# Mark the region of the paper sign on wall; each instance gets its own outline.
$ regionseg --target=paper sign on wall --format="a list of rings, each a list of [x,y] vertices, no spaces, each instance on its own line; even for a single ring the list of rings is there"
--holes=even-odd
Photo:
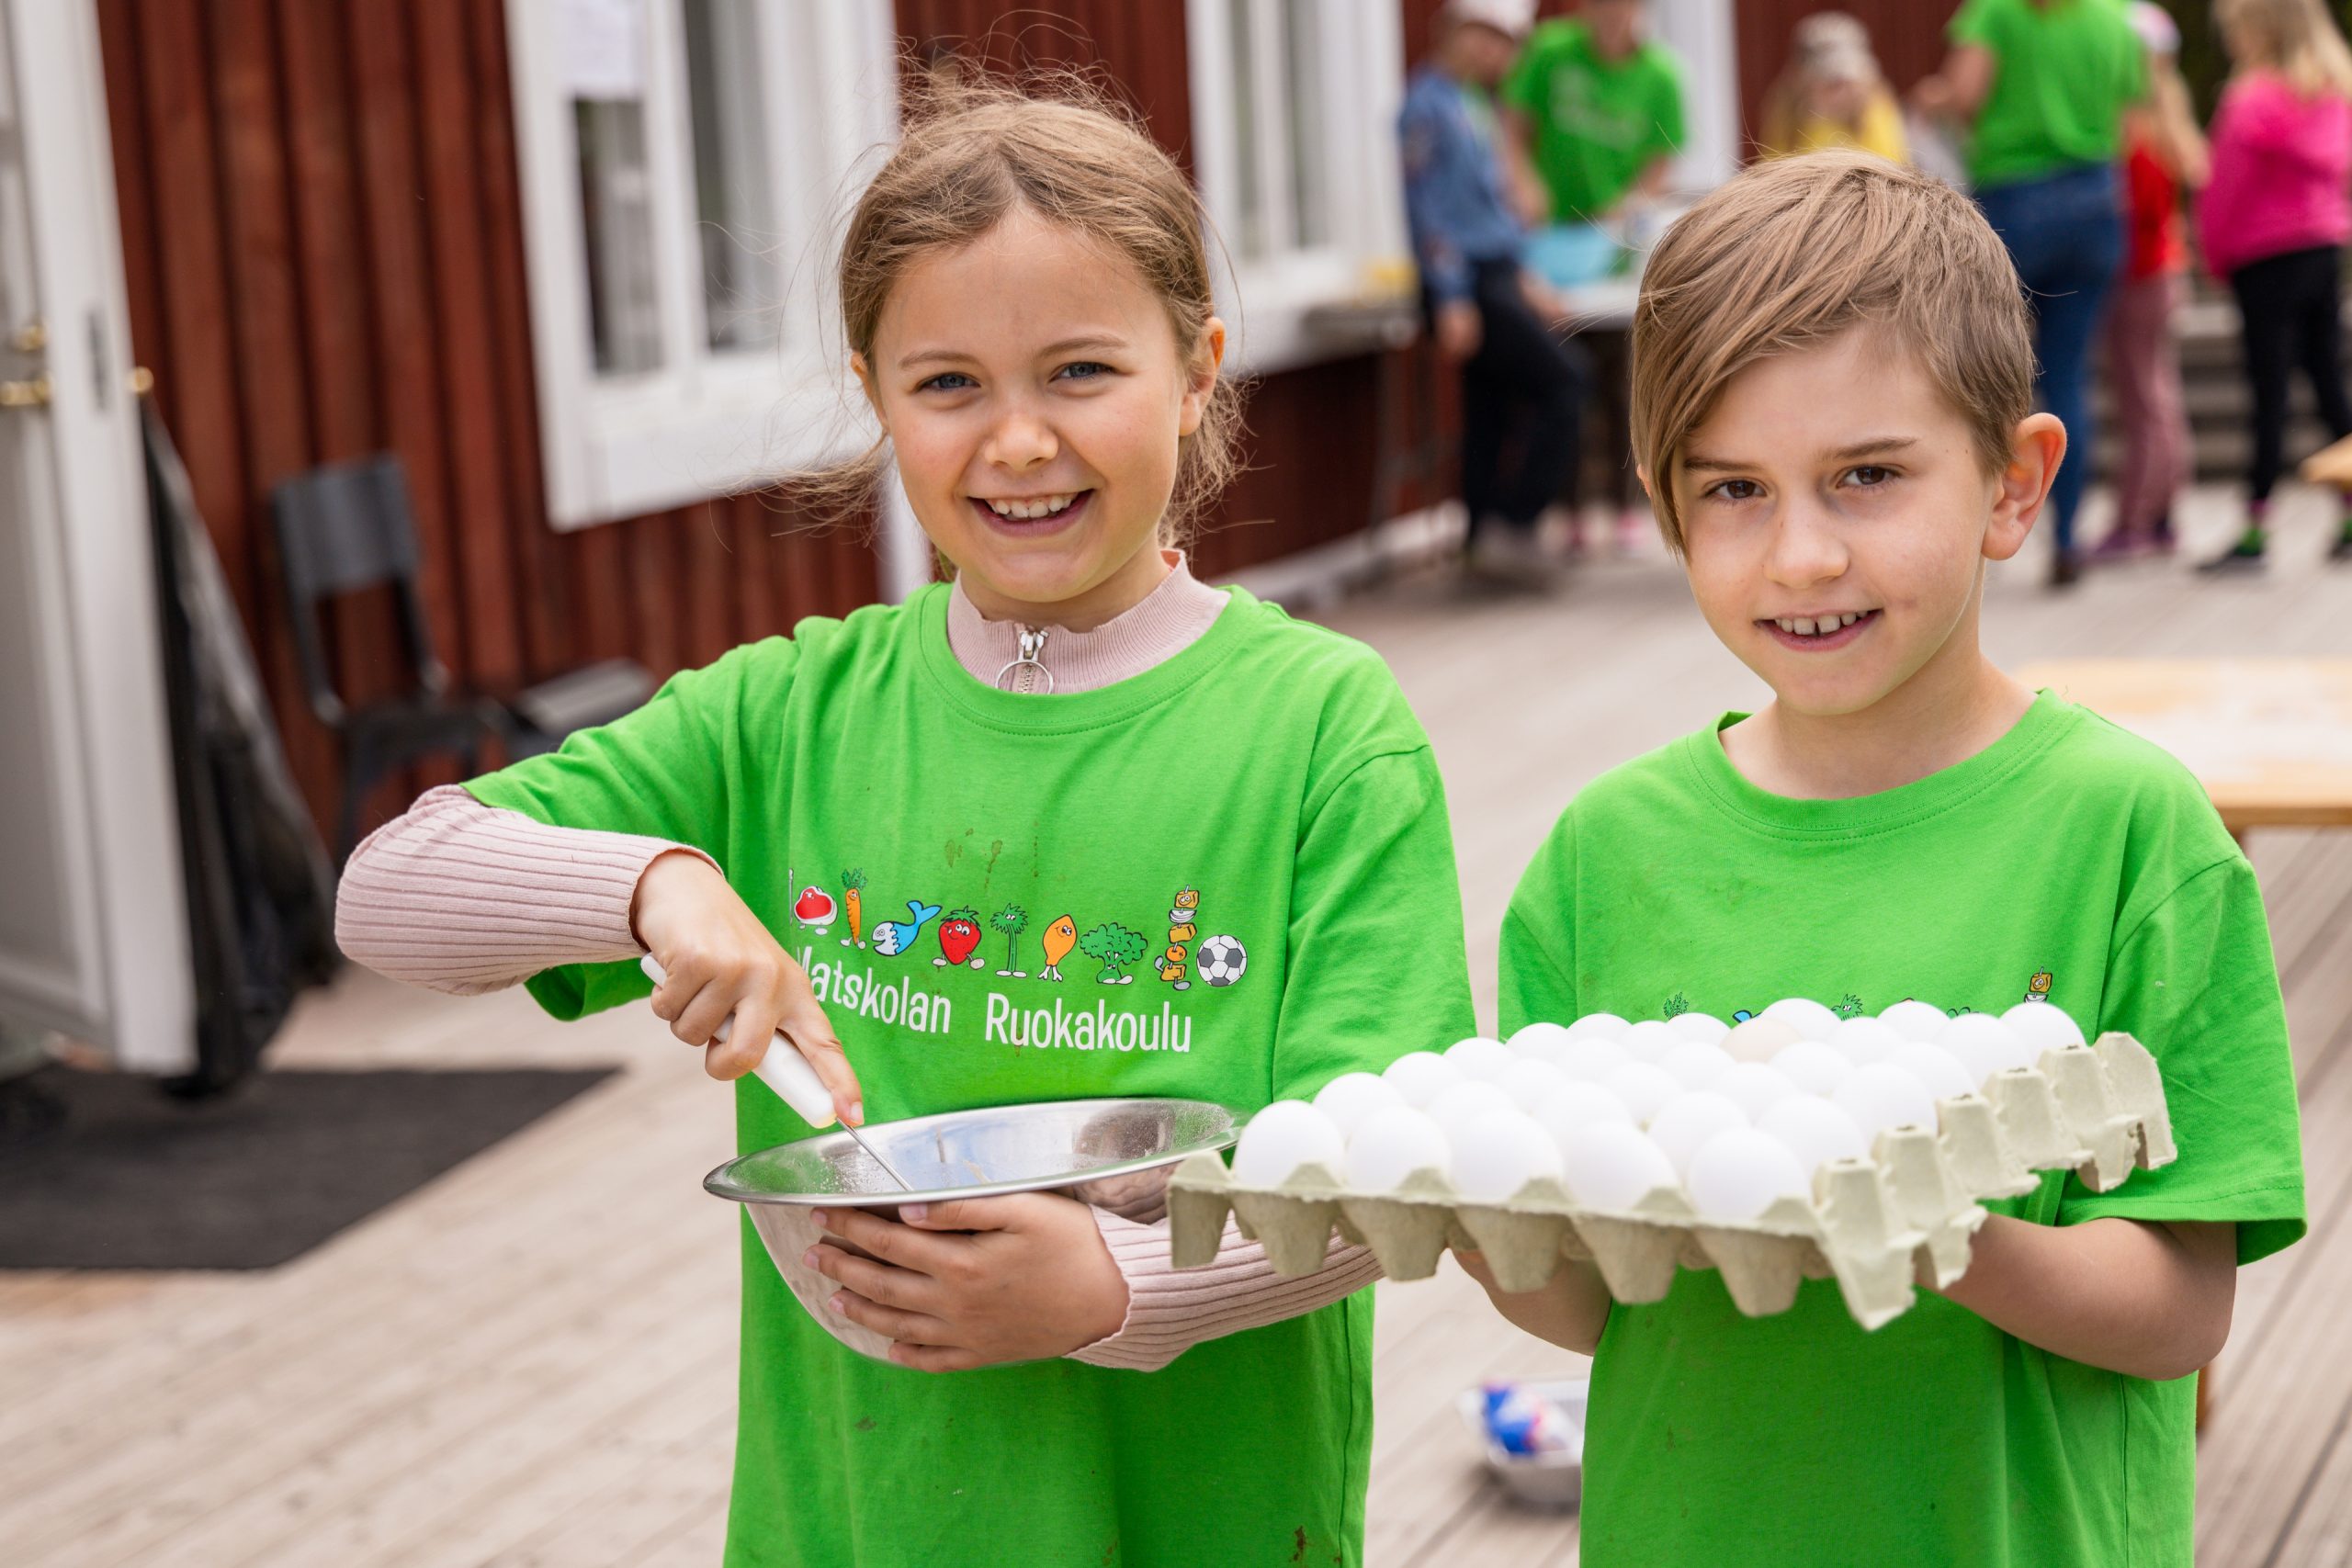
[[[647,20],[644,0],[550,0],[556,7],[564,89],[571,97],[594,100],[634,99],[643,96]]]

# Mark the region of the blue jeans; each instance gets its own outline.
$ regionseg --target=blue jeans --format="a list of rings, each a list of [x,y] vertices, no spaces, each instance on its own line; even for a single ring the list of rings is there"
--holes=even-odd
[[[2090,165],[1977,191],[1976,201],[2008,251],[2033,308],[2038,361],[2036,393],[2041,405],[2064,422],[2069,439],[2068,456],[2055,480],[2051,496],[2058,547],[2073,548],[2075,517],[2088,475],[2094,439],[2088,384],[2090,352],[2100,324],[2108,294],[2123,257],[2124,233],[2116,174],[2107,165]]]

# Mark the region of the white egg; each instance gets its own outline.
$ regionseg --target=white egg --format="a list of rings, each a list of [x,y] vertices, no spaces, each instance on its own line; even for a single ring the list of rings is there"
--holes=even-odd
[[[1599,1012],[1579,1017],[1566,1027],[1568,1034],[1577,1040],[1592,1037],[1615,1039],[1623,1035],[1630,1026],[1628,1021],[1613,1013]]]
[[[1499,1084],[1472,1078],[1446,1089],[1424,1108],[1445,1134],[1451,1145],[1459,1148],[1469,1125],[1493,1113],[1518,1109],[1515,1103]]]
[[[1935,1105],[1927,1087],[1914,1075],[1883,1062],[1858,1067],[1831,1095],[1832,1101],[1848,1113],[1865,1136],[1872,1138],[1883,1131],[1899,1126],[1913,1126],[1933,1132],[1938,1125]]]
[[[1425,1169],[1444,1173],[1451,1164],[1451,1147],[1436,1122],[1424,1112],[1407,1106],[1393,1106],[1372,1111],[1356,1128],[1346,1151],[1344,1171],[1347,1186],[1357,1193],[1380,1194],[1393,1191],[1414,1173]]]
[[[1951,1019],[1933,1042],[1960,1060],[1973,1083],[1979,1084],[1996,1072],[2036,1065],[2041,1053],[2030,1047],[2015,1030],[1992,1014],[1968,1012]]]
[[[1497,1112],[1475,1123],[1466,1141],[1456,1141],[1452,1168],[1453,1182],[1464,1201],[1475,1203],[1499,1203],[1515,1196],[1528,1182],[1543,1176],[1561,1179],[1565,1165],[1560,1148],[1533,1118],[1518,1111]]]
[[[1783,1075],[1765,1064],[1735,1061],[1707,1087],[1735,1101],[1753,1121],[1780,1100],[1798,1092],[1795,1086]]]
[[[1511,1051],[1519,1056],[1555,1061],[1559,1054],[1574,1042],[1575,1037],[1563,1026],[1554,1022],[1539,1021],[1525,1025],[1510,1037],[1508,1043]]]
[[[2075,1020],[2053,1003],[2044,1002],[2016,1003],[2001,1015],[2001,1021],[2010,1027],[2025,1043],[2037,1060],[2043,1051],[2086,1043],[2085,1033]]]
[[[1357,1123],[1372,1111],[1385,1106],[1404,1104],[1403,1096],[1395,1085],[1374,1074],[1360,1071],[1344,1074],[1333,1079],[1315,1095],[1312,1104],[1333,1122],[1344,1138],[1351,1134]]]
[[[1643,1134],[1630,1125],[1602,1122],[1586,1127],[1579,1137],[1563,1149],[1564,1180],[1579,1207],[1604,1212],[1628,1212],[1643,1196],[1658,1188],[1677,1186],[1677,1172],[1664,1153]]]
[[[1602,1082],[1625,1106],[1636,1123],[1646,1124],[1667,1103],[1684,1091],[1680,1083],[1663,1068],[1648,1062],[1634,1061],[1624,1064]]]
[[[1707,1089],[1716,1077],[1735,1065],[1734,1059],[1718,1046],[1698,1042],[1684,1041],[1658,1058],[1657,1065],[1673,1076],[1687,1089]]]
[[[1937,1045],[1917,1042],[1905,1042],[1885,1059],[1885,1065],[1908,1072],[1922,1082],[1934,1099],[1939,1100],[1973,1092],[1980,1080],[1951,1053]]]
[[[1828,1096],[1856,1070],[1855,1065],[1835,1048],[1819,1042],[1800,1042],[1782,1048],[1768,1064],[1803,1092]]]
[[[1679,1173],[1687,1172],[1690,1160],[1698,1149],[1721,1132],[1749,1125],[1749,1119],[1736,1102],[1720,1094],[1701,1090],[1683,1094],[1664,1107],[1648,1125],[1648,1135],[1668,1157]]]
[[[1840,1021],[1838,1013],[1823,1003],[1809,998],[1791,997],[1780,999],[1764,1009],[1760,1016],[1787,1022],[1797,1030],[1801,1039],[1826,1040]]]
[[[1483,1037],[1473,1037],[1462,1041],[1446,1049],[1444,1058],[1457,1066],[1468,1078],[1498,1081],[1517,1058],[1504,1043]]]
[[[1667,1023],[1653,1019],[1633,1023],[1618,1042],[1634,1059],[1657,1061],[1673,1049],[1688,1043]]]
[[[1272,1102],[1250,1118],[1241,1134],[1230,1166],[1234,1180],[1244,1187],[1272,1188],[1285,1181],[1302,1166],[1316,1163],[1335,1178],[1343,1172],[1347,1144],[1332,1120],[1306,1100],[1286,1100]]]
[[[1736,1060],[1767,1062],[1786,1047],[1798,1042],[1801,1036],[1793,1025],[1781,1019],[1750,1018],[1731,1029],[1721,1043],[1723,1049]]]
[[[1857,1017],[1841,1021],[1826,1041],[1857,1065],[1887,1059],[1905,1039],[1881,1020],[1866,1017]]]
[[[1831,1100],[1815,1095],[1800,1094],[1780,1101],[1757,1119],[1757,1129],[1784,1144],[1807,1173],[1837,1159],[1869,1157],[1871,1144],[1848,1113]]]
[[[1385,1068],[1382,1076],[1398,1089],[1408,1106],[1424,1106],[1446,1089],[1465,1080],[1461,1066],[1432,1052],[1415,1052],[1396,1059]]]
[[[1573,1078],[1599,1081],[1634,1059],[1616,1040],[1589,1037],[1574,1043],[1562,1051],[1555,1059],[1557,1065]]]
[[[1532,1059],[1521,1059],[1499,1079],[1499,1086],[1520,1109],[1531,1111],[1555,1090],[1571,1081],[1567,1074],[1552,1063]]]
[[[1668,1024],[1679,1037],[1719,1045],[1732,1026],[1725,1021],[1710,1014],[1696,1012],[1684,1012],[1668,1020]]]
[[[1632,1127],[1634,1119],[1621,1099],[1600,1084],[1571,1080],[1541,1102],[1533,1112],[1536,1121],[1564,1151],[1586,1128],[1598,1123],[1611,1123]]]
[[[1890,1006],[1878,1015],[1878,1020],[1903,1037],[1932,1042],[1949,1020],[1949,1015],[1935,1005],[1915,999],[1906,999]]]
[[[1731,1128],[1710,1139],[1690,1160],[1684,1185],[1695,1207],[1703,1217],[1735,1223],[1753,1220],[1783,1196],[1811,1200],[1810,1174],[1782,1143],[1752,1128]]]

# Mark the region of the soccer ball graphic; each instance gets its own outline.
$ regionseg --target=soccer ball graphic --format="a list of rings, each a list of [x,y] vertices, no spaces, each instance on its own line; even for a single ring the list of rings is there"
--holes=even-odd
[[[1244,975],[1248,961],[1246,950],[1238,939],[1231,935],[1217,935],[1205,939],[1200,945],[1196,965],[1202,977],[1211,987],[1231,986]]]

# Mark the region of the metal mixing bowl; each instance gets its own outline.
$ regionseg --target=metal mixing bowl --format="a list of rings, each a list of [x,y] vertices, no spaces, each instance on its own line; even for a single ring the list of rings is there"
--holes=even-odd
[[[1040,1191],[1060,1192],[1142,1224],[1155,1223],[1165,1215],[1167,1186],[1175,1165],[1195,1152],[1220,1150],[1233,1144],[1248,1113],[1214,1102],[1170,1099],[1101,1099],[1012,1105],[868,1124],[860,1130],[876,1151],[916,1190],[903,1190],[845,1132],[835,1131],[741,1156],[716,1168],[704,1180],[707,1191],[743,1203],[782,1278],[811,1317],[845,1346],[873,1359],[886,1359],[888,1339],[831,1313],[824,1304],[840,1286],[799,1263],[811,1244],[847,1245],[809,1220],[815,1208],[855,1206],[893,1213],[899,1204]]]

